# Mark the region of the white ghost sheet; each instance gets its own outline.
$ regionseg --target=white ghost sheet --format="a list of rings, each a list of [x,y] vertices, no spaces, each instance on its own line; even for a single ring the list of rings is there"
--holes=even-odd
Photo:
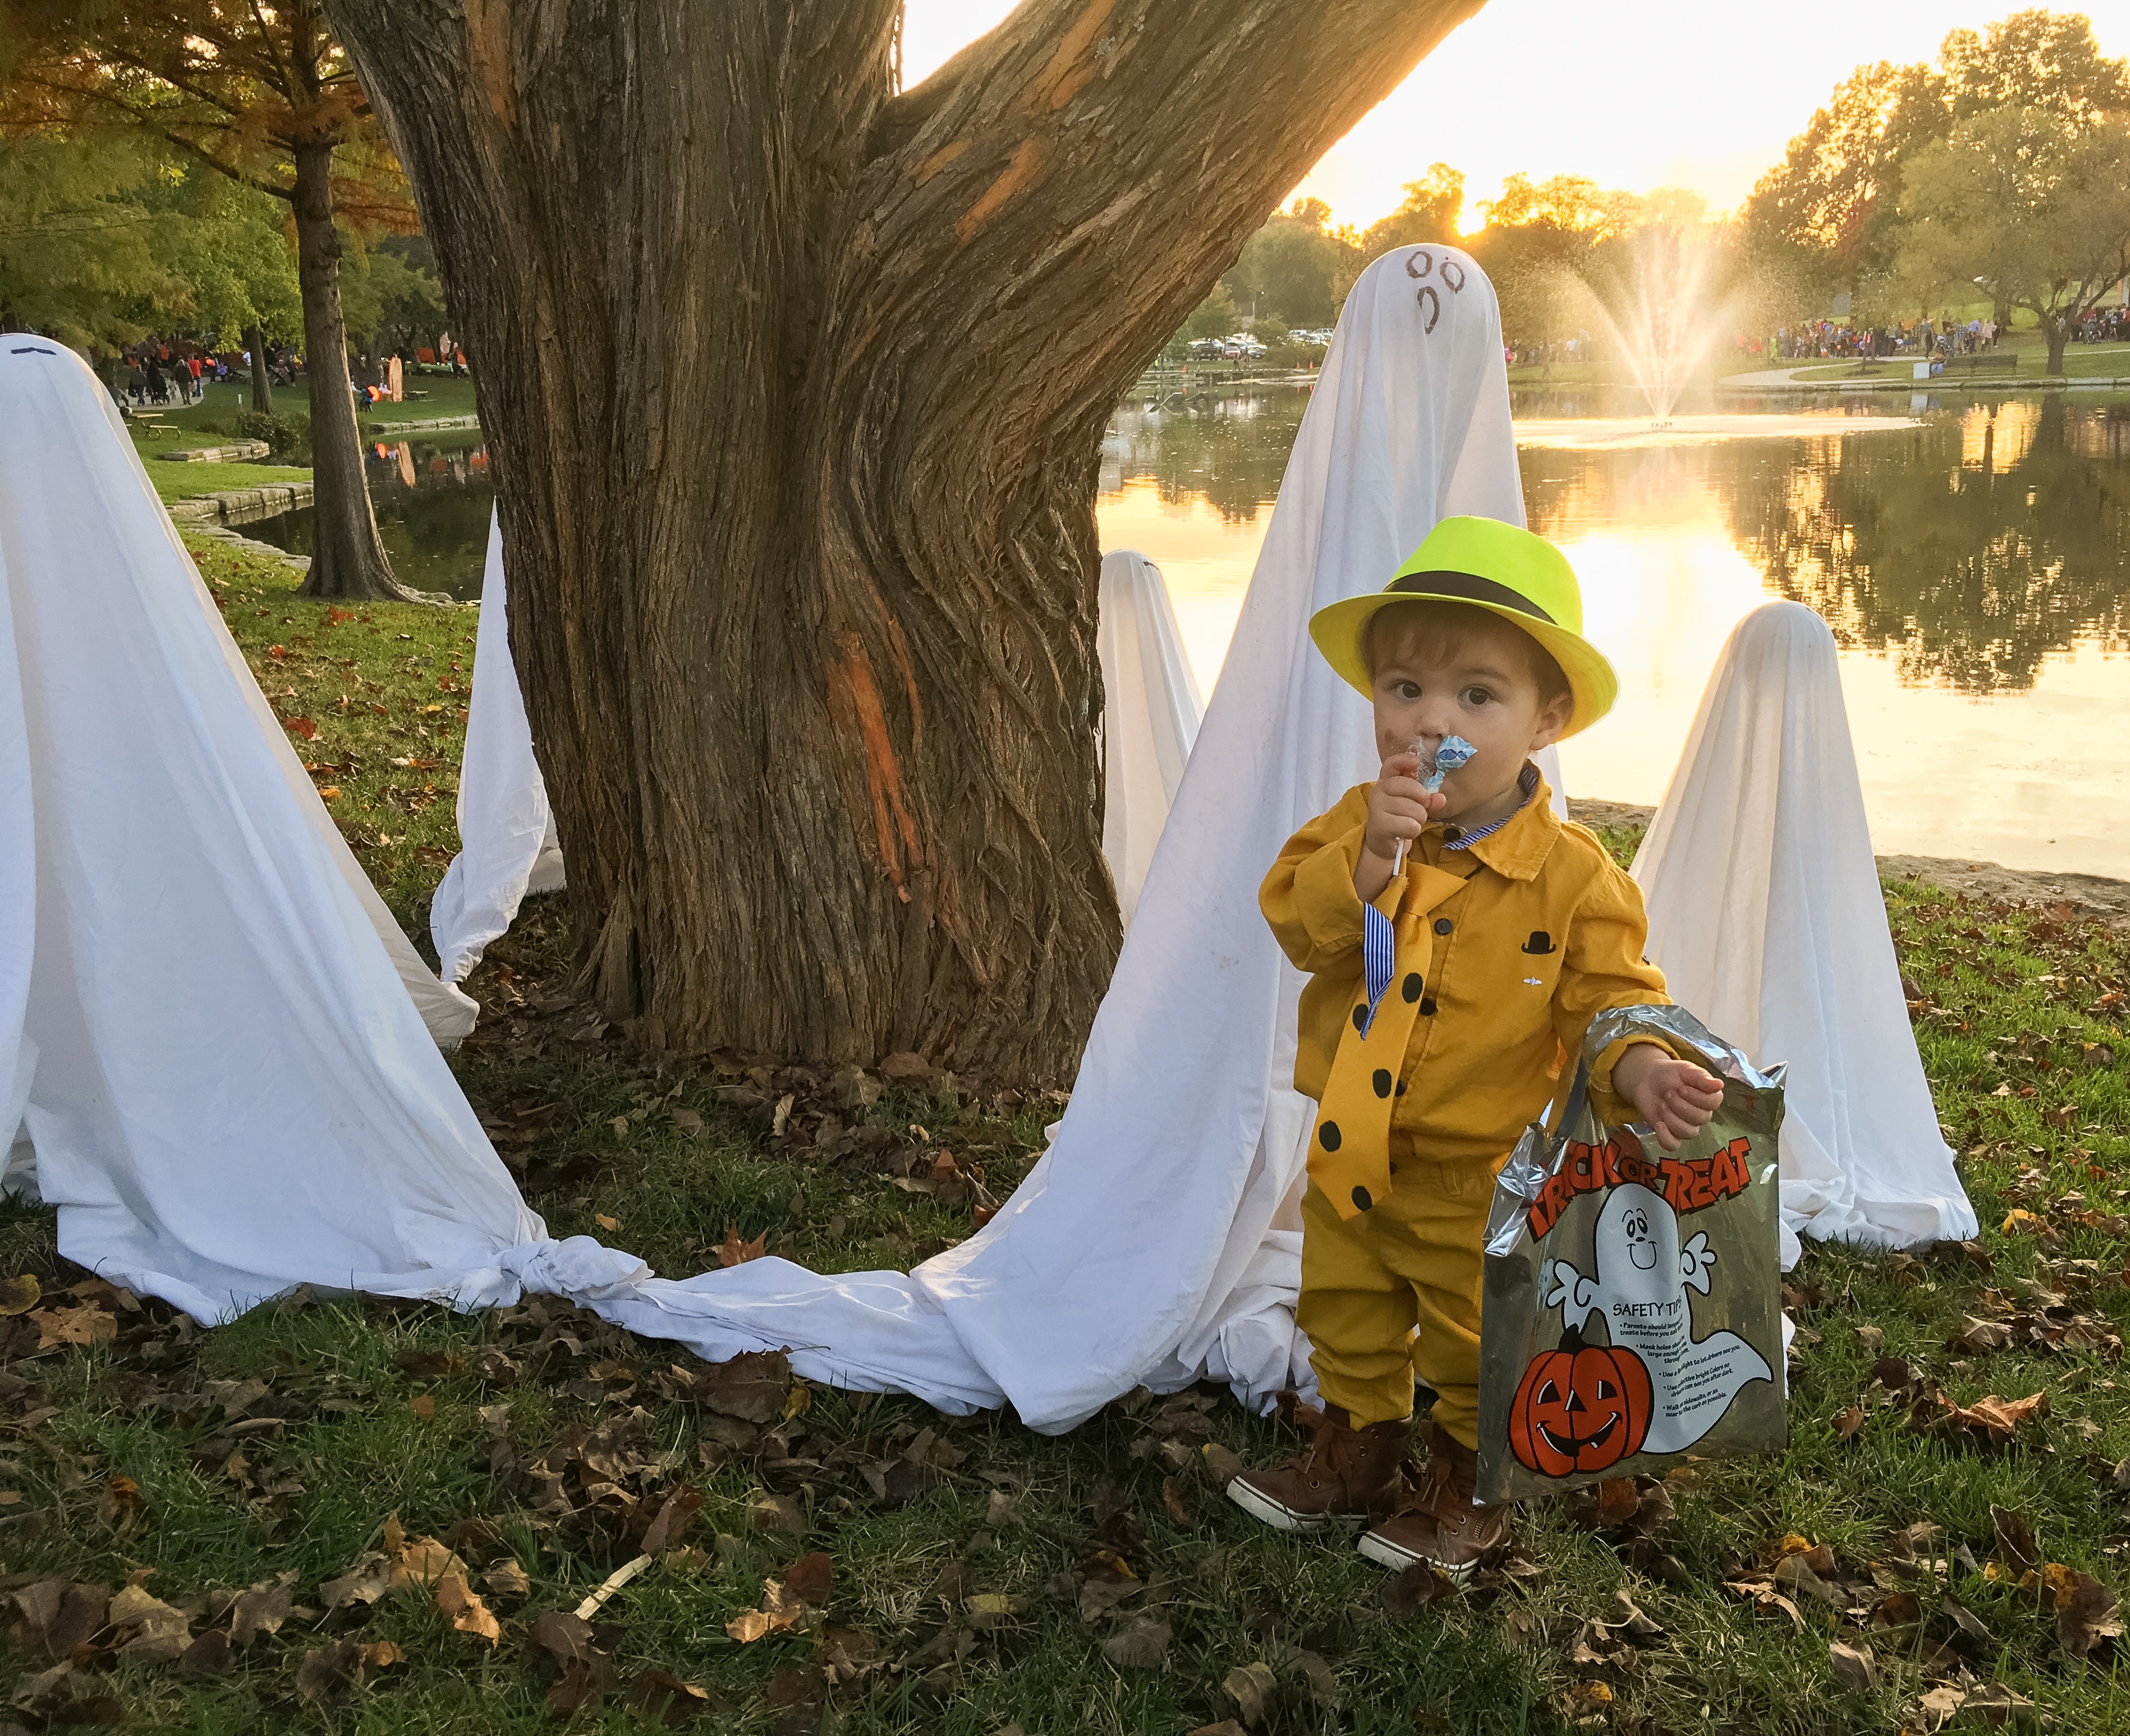
[[[1134,914],[1140,890],[1200,727],[1204,708],[1178,629],[1169,593],[1158,567],[1135,551],[1115,550],[1104,556],[1099,580],[1097,644],[1104,691],[1101,744],[1105,789],[1103,847],[1126,927]]]
[[[499,522],[492,513],[485,570],[467,732],[456,811],[462,845],[433,895],[429,923],[443,983],[457,984],[474,969],[488,944],[508,930],[527,894],[559,889],[565,883],[564,864],[509,646],[506,578]]]
[[[1649,913],[1648,955],[1664,972],[1670,996],[1765,1067],[1785,1062],[1786,1114],[1779,1142],[1784,1266],[1798,1258],[1798,1234],[1895,1246],[1975,1235],[1978,1225],[1942,1135],[1908,1016],[1872,849],[1832,633],[1817,614],[1800,604],[1777,601],[1750,613],[1734,631],[1710,679],[1683,752],[1632,868]]]
[[[1564,1328],[1580,1332],[1593,1312],[1602,1319],[1612,1346],[1633,1352],[1645,1365],[1651,1383],[1650,1424],[1639,1450],[1650,1454],[1683,1452],[1706,1435],[1747,1384],[1774,1377],[1765,1359],[1745,1340],[1726,1329],[1695,1340],[1689,1293],[1707,1295],[1717,1255],[1706,1233],[1698,1233],[1682,1247],[1677,1215],[1661,1195],[1637,1183],[1623,1183],[1611,1190],[1594,1229],[1595,1273],[1583,1276],[1567,1261],[1555,1259],[1543,1282],[1545,1306],[1562,1308]]]

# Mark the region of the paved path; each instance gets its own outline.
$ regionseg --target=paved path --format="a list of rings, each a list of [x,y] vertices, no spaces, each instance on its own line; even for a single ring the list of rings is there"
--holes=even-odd
[[[2130,377],[1978,374],[1946,373],[1918,381],[1908,372],[1806,379],[1805,374],[1841,365],[1840,359],[1822,358],[1784,369],[1765,370],[1722,377],[1716,381],[1717,388],[1753,390],[1948,392],[1971,389],[2023,390],[2042,389],[2123,389],[2130,387]],[[1885,364],[1889,370],[1912,370],[1912,358],[1891,358]],[[2115,353],[2106,350],[2090,353]]]

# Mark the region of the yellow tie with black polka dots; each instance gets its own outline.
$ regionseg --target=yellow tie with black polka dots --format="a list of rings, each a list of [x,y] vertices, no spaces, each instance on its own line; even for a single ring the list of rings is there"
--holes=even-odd
[[[1389,1134],[1398,1081],[1423,999],[1435,937],[1426,917],[1466,884],[1462,877],[1418,862],[1408,862],[1402,897],[1396,906],[1394,971],[1372,1017],[1365,984],[1340,1040],[1321,1099],[1307,1161],[1308,1174],[1344,1220],[1364,1213],[1390,1192]]]

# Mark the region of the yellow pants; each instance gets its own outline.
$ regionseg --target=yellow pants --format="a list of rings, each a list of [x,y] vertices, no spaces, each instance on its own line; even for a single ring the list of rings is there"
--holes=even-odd
[[[1297,1321],[1312,1345],[1311,1362],[1323,1400],[1345,1408],[1356,1427],[1407,1418],[1412,1412],[1416,1377],[1436,1394],[1433,1419],[1467,1447],[1476,1447],[1484,1230],[1498,1162],[1440,1163],[1401,1157],[1390,1195],[1355,1219],[1341,1219],[1320,1189],[1311,1184],[1303,1199],[1304,1241]]]

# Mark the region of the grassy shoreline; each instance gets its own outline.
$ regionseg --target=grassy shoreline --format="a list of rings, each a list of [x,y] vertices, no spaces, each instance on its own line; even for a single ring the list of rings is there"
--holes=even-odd
[[[46,1301],[1,1323],[0,1598],[17,1599],[0,1686],[25,1725],[109,1715],[136,1730],[619,1731],[664,1726],[781,1733],[1183,1731],[1251,1715],[1259,1731],[1922,1731],[1951,1692],[1984,1719],[2015,1697],[2078,1732],[2130,1729],[2112,1641],[2067,1648],[2046,1567],[2123,1584],[2130,1416],[2117,1360],[2130,1317],[2125,940],[2098,924],[1894,884],[1887,898],[1927,1068],[1984,1227],[1974,1247],[1915,1257],[1813,1245],[1790,1283],[1799,1334],[1786,1452],[1694,1468],[1621,1514],[1557,1503],[1531,1514],[1516,1571],[1416,1609],[1347,1548],[1265,1533],[1220,1496],[1222,1454],[1258,1461],[1293,1438],[1215,1392],[1120,1402],[1066,1437],[763,1377],[741,1392],[685,1354],[542,1302],[478,1316],[359,1299],[293,1298],[208,1333],[79,1284],[55,1255],[49,1212],[0,1207],[0,1276],[36,1276]],[[598,1233],[678,1276],[751,1242],[829,1271],[908,1265],[972,1228],[975,1208],[1024,1176],[1056,1102],[993,1101],[943,1078],[912,1086],[641,1054],[573,997],[564,913],[537,900],[470,985],[488,1010],[454,1068],[554,1233]],[[201,568],[276,711],[314,725],[298,742],[396,913],[416,934],[448,851],[472,616],[404,605],[335,612],[294,599],[285,569],[200,541]],[[177,1660],[140,1624],[89,1630],[62,1677],[47,1643],[69,1636],[18,1600],[54,1579],[115,1595],[131,1581],[176,1614],[185,1646],[235,1625],[246,1643]],[[1925,1381],[1960,1404],[2046,1393],[2049,1411],[2006,1431],[1917,1429]],[[636,1554],[663,1513],[655,1566],[604,1605],[571,1664],[552,1623]],[[420,1582],[421,1538],[437,1538],[500,1625],[495,1644]],[[744,1641],[774,1582],[820,1593],[788,1628]],[[339,1581],[397,1542],[405,1586],[365,1601]],[[1995,1509],[2023,1519],[2038,1556],[2032,1581]],[[1622,1594],[1659,1631],[1614,1631]]]

